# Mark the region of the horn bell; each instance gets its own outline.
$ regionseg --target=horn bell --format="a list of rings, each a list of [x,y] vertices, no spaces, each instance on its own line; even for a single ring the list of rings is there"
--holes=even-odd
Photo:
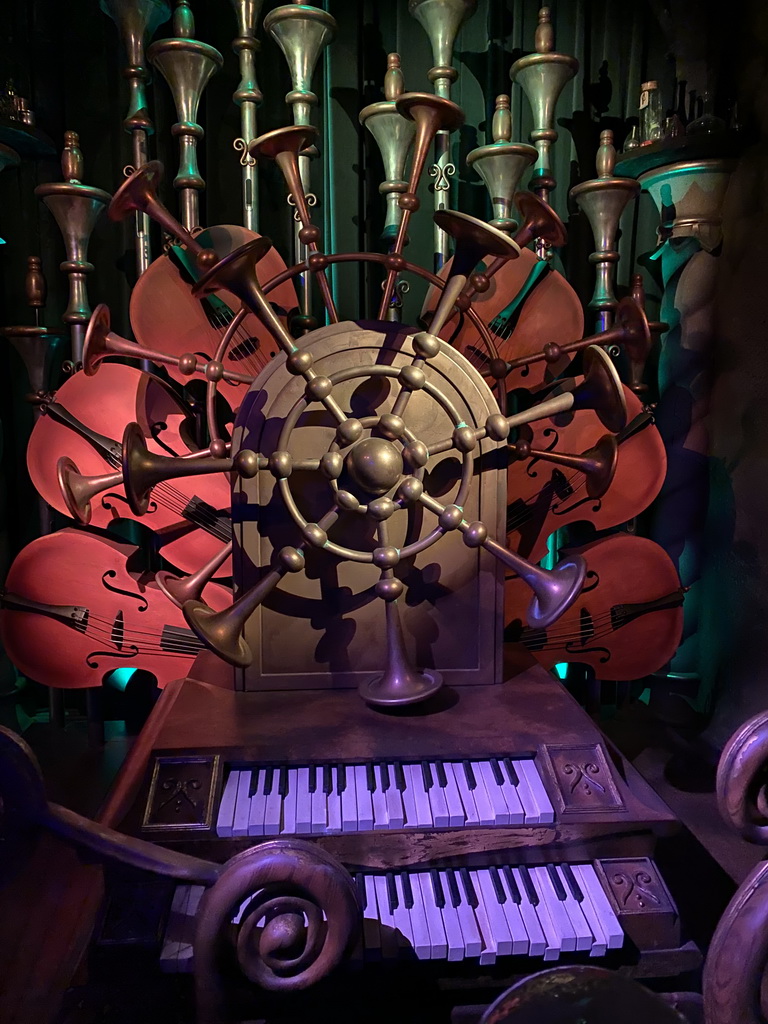
[[[565,557],[552,570],[538,570],[536,574],[520,573],[534,592],[534,596],[528,607],[527,616],[528,625],[534,628],[546,628],[553,624],[573,603],[581,591],[586,573],[586,562],[579,556]]]
[[[91,476],[82,475],[73,460],[65,455],[57,461],[56,471],[60,492],[71,517],[83,525],[88,525],[92,517],[91,501],[94,496],[107,488],[122,485],[122,474],[118,472],[110,474]]]
[[[552,247],[559,248],[567,243],[567,231],[562,221],[553,208],[533,193],[529,191],[523,191],[515,194],[515,204],[523,219],[523,223],[516,234],[515,239],[522,248],[535,239],[540,239]]]
[[[94,310],[88,323],[84,341],[82,357],[83,371],[86,376],[93,376],[97,371],[99,364],[108,356],[114,354],[109,347],[107,340],[111,330],[111,318],[109,309],[106,304],[101,303]]]
[[[591,409],[596,412],[600,421],[607,430],[614,434],[623,429],[627,421],[627,408],[623,387],[611,359],[603,349],[596,345],[592,345],[584,350],[584,380],[573,389],[574,409]]]
[[[244,668],[253,662],[253,654],[243,635],[244,625],[252,611],[236,601],[228,608],[218,613],[201,600],[191,600],[182,605],[182,611],[189,626],[205,646],[212,650],[233,666]]]

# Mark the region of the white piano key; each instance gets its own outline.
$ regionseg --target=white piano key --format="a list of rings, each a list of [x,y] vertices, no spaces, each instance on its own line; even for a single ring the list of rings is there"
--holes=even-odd
[[[419,827],[428,827],[433,825],[432,812],[427,791],[424,785],[421,766],[415,763],[414,765],[404,765],[403,769],[406,779],[406,784],[412,791],[416,807],[417,823]]]
[[[338,770],[336,766],[331,767],[331,792],[327,796],[327,820],[326,833],[337,833],[342,831],[342,812],[341,795],[338,791]]]
[[[397,958],[399,954],[400,938],[393,914],[389,905],[389,897],[385,876],[373,876],[379,920],[381,928],[381,944],[382,954],[385,959]]]
[[[427,872],[420,871],[413,874],[411,879],[415,896],[417,884],[420,892],[421,903],[423,907],[429,933],[430,949],[430,958],[442,960],[448,958],[448,943],[441,909],[437,905],[430,877]]]
[[[454,777],[461,799],[464,808],[465,820],[465,825],[475,825],[479,824],[479,818],[473,795],[466,781],[464,769],[462,763],[450,763],[446,765],[446,773],[449,769],[453,772]]]
[[[493,824],[498,825],[510,824],[510,817],[509,808],[501,789],[495,778],[493,771],[488,761],[478,762],[480,772],[493,810],[494,816]]]
[[[607,942],[608,949],[617,949],[622,947],[624,942],[624,933],[592,864],[582,864],[577,877],[584,891],[588,892],[600,920]]]
[[[353,766],[357,811],[357,830],[362,831],[372,830],[374,826],[374,818],[371,793],[368,789],[366,771],[365,766]],[[348,780],[350,774],[348,768]]]
[[[231,837],[238,785],[240,774],[240,770],[231,770],[225,784],[217,816],[217,835],[221,837]]]
[[[527,771],[519,770],[521,764],[531,764],[525,758],[518,761],[510,760],[517,774],[518,782],[517,786],[512,786],[508,781],[505,774],[505,784],[503,788],[505,795],[510,791],[507,801],[511,808],[510,800],[515,800],[520,805],[522,816],[521,823],[528,825],[540,823],[540,809],[529,784]],[[510,824],[518,823],[518,819],[511,816]]]
[[[165,930],[164,940],[160,955],[159,964],[160,970],[165,973],[177,973],[179,953],[184,935],[184,924],[192,886],[178,885],[174,891],[169,914]]]
[[[564,904],[576,934],[576,951],[591,951],[595,938],[590,928],[579,902],[574,898],[560,865],[556,865],[556,871],[566,893]]]
[[[530,953],[530,939],[522,917],[519,905],[514,902],[511,892],[506,884],[501,871],[496,874],[505,896],[504,902],[499,904],[505,917],[512,941],[511,954],[516,955],[525,955]],[[498,900],[496,889],[491,879],[491,885],[494,897]]]
[[[476,786],[471,792],[474,799],[480,825],[495,825],[495,813],[484,782],[480,762],[471,762],[471,767],[475,778]]]
[[[517,906],[529,941],[529,955],[533,957],[544,957],[547,949],[547,944],[543,930],[534,906],[529,900],[518,868],[511,868],[520,893],[521,901]],[[511,898],[511,892],[507,884],[507,880],[502,872],[502,881]]]
[[[252,836],[264,836],[264,821],[266,813],[266,806],[267,800],[264,789],[266,770],[253,770],[252,776],[254,780],[254,792],[250,799],[249,815],[247,825],[247,835]]]
[[[264,835],[269,836],[279,835],[282,816],[282,807],[283,799],[279,790],[280,772],[276,768],[273,773],[271,791],[266,797],[264,820]]]
[[[576,950],[576,934],[564,905],[558,898],[546,868],[542,867],[531,868],[530,873],[539,894],[540,899],[545,901],[553,922],[559,933],[561,941],[561,948],[563,952],[572,952]]]
[[[341,793],[341,805],[342,827],[343,832],[359,831],[357,799],[355,776],[355,770],[352,765],[344,768],[345,786]]]
[[[445,871],[440,871],[439,876],[445,899],[445,905],[440,910],[443,923],[445,927],[448,946],[448,961],[455,962],[462,960],[467,956],[466,942],[462,930],[457,908],[452,905]]]
[[[474,910],[468,901],[463,887],[457,873],[456,878],[459,887],[460,901],[456,908],[462,933],[464,939],[465,955],[469,957],[480,957],[484,947],[483,940],[476,919]]]
[[[434,763],[430,763],[429,767],[432,777],[432,785],[427,791],[432,817],[435,827],[448,827],[450,819],[446,798],[443,788],[439,784],[438,775]]]
[[[282,815],[283,820],[282,825],[281,834],[293,835],[297,832],[296,821],[298,778],[298,770],[293,768],[287,770],[287,789],[286,794],[283,800]]]
[[[542,890],[533,874],[533,869],[529,869],[529,875],[539,900],[535,907],[536,914],[540,923],[546,942],[546,948],[543,957],[544,961],[551,961],[558,960],[562,950],[562,935],[550,911],[546,897],[542,894]]]
[[[548,796],[540,776],[537,764],[534,760],[525,758],[514,762],[515,768],[518,774],[523,773],[530,788],[539,810],[539,821],[543,824],[554,823],[555,817],[554,808]]]
[[[374,883],[374,876],[366,875],[364,879],[366,898],[366,906],[363,912],[363,940],[366,954],[371,958],[375,959],[382,955],[382,941],[379,920],[379,914]]]
[[[497,934],[494,927],[494,923],[486,907],[478,877],[478,873],[474,871],[468,871],[477,896],[477,904],[473,909],[478,928],[481,935],[483,947],[481,951],[479,961],[480,965],[490,965],[495,963],[499,952]]]
[[[465,823],[465,812],[454,774],[449,765],[445,763],[446,784],[444,788],[444,792],[447,808],[449,818],[448,823],[448,827],[462,827]]]
[[[191,886],[184,916],[183,932],[178,955],[177,972],[182,973],[191,973],[194,968],[193,945],[196,922],[196,915],[205,890],[205,886],[194,885]]]
[[[581,907],[594,937],[594,941],[589,955],[593,957],[601,957],[605,955],[607,950],[607,938],[601,921],[588,890],[582,879],[581,870],[581,865],[572,865],[572,870],[584,896]]]
[[[249,823],[251,798],[250,794],[252,773],[249,769],[240,772],[233,822],[232,836],[247,836]]]
[[[397,829],[404,827],[405,817],[402,795],[397,786],[397,781],[394,763],[390,763],[387,766],[389,781],[389,786],[386,792],[388,823],[388,829]]]
[[[393,912],[395,925],[400,934],[401,945],[412,953],[414,952],[414,940],[413,927],[410,914],[405,904],[401,881],[398,874],[393,873],[394,881],[397,897],[397,905]]]
[[[397,876],[400,889],[403,894],[403,899],[410,916],[413,939],[413,948],[419,960],[432,959],[432,951],[430,935],[427,919],[422,899],[420,886],[414,883],[414,876],[409,874],[407,881],[410,885],[412,896],[412,906],[408,907],[406,897],[404,876],[401,874]]]
[[[310,773],[314,773],[315,790],[311,794],[311,830],[313,834],[325,833],[327,825],[327,797],[323,787],[323,767],[316,766],[309,769]]]
[[[405,788],[401,794],[405,816],[404,827],[409,828],[419,826],[419,819],[416,804],[415,794],[412,783],[410,765],[403,765],[403,774],[405,778]]]
[[[513,938],[503,906],[499,901],[488,869],[479,869],[469,873],[473,879],[478,896],[484,905],[497,948],[497,953],[502,956],[511,955],[514,950]],[[528,945],[524,940],[523,945]]]
[[[309,790],[309,767],[305,767],[297,769],[296,795],[296,834],[309,834],[312,830],[312,795]]]
[[[373,817],[373,828],[376,830],[385,830],[389,828],[389,819],[387,801],[383,786],[383,779],[380,765],[374,765],[374,771],[375,787],[372,795]]]

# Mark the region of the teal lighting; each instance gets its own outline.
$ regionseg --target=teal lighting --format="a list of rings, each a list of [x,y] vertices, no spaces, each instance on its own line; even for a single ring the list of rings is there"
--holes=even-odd
[[[540,563],[544,569],[551,570],[557,564],[559,544],[559,535],[560,531],[556,531],[548,537],[547,542],[548,551]],[[568,669],[568,663],[563,663],[557,663],[554,667],[554,672],[560,680],[565,680]]]
[[[125,691],[132,677],[138,670],[133,667],[121,667],[108,674],[106,678],[107,684],[120,691]]]

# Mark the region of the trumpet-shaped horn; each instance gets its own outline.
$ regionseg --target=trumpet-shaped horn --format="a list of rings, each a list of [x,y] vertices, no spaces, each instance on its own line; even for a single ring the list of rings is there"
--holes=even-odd
[[[165,570],[161,570],[155,574],[155,581],[161,590],[173,604],[180,608],[190,601],[200,601],[204,588],[211,580],[216,572],[232,553],[233,543],[230,541],[206,563],[195,572],[183,577],[179,577]]]
[[[163,176],[163,166],[161,162],[153,160],[134,171],[123,183],[114,195],[108,209],[108,216],[115,221],[123,220],[133,212],[138,211],[144,213],[161,225],[165,231],[173,237],[179,239],[195,257],[198,265],[201,269],[212,266],[218,258],[214,250],[203,248],[190,233],[170,212],[158,199],[157,190]]]
[[[509,448],[519,460],[530,458],[548,462],[581,472],[585,475],[587,495],[592,499],[598,499],[606,493],[614,477],[618,459],[618,445],[614,434],[606,434],[592,447],[581,454],[571,454],[533,449],[527,441],[519,441]]]
[[[553,247],[561,247],[567,243],[567,232],[563,223],[552,207],[531,192],[519,192],[515,197],[515,204],[523,219],[523,223],[514,236],[516,243],[523,248],[538,238]]]
[[[111,488],[122,486],[123,480],[122,472],[87,476],[81,474],[77,466],[71,458],[63,456],[57,462],[56,470],[58,484],[69,514],[77,521],[84,525],[89,525],[92,515],[91,503],[95,495]]]
[[[648,322],[649,335],[647,343],[641,334],[628,344],[625,343],[625,349],[630,365],[630,378],[628,386],[634,393],[640,396],[649,389],[643,381],[643,377],[646,363],[652,347],[662,332],[668,329],[668,325],[660,321]],[[632,276],[631,292],[632,298],[643,311],[645,310],[645,291],[641,274],[636,274]]]
[[[129,423],[125,429],[122,440],[122,466],[123,484],[129,505],[136,516],[143,516],[148,510],[150,493],[155,486],[168,480],[183,477],[234,471],[247,478],[253,477],[265,461],[251,451],[243,448],[233,459],[213,458],[209,449],[192,453],[188,456],[176,457],[158,456],[148,450],[141,427],[136,423]]]
[[[248,384],[252,383],[253,377],[226,370],[220,362],[213,360],[202,362],[191,352],[178,357],[143,347],[112,332],[110,313],[106,305],[100,304],[93,312],[87,328],[83,349],[83,371],[88,376],[93,376],[104,359],[116,356],[123,356],[136,359],[146,359],[163,364],[176,366],[181,374],[188,375],[196,373],[204,375],[208,380],[225,380]]]
[[[574,400],[572,408],[576,410],[589,409],[595,411],[602,424],[613,433],[618,433],[627,423],[627,411],[624,390],[613,363],[605,350],[597,346],[590,346],[584,354],[584,379],[571,392]]]

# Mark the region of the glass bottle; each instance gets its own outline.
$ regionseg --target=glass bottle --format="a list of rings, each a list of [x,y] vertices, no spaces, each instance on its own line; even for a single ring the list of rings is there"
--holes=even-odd
[[[647,145],[657,141],[663,136],[663,118],[661,96],[657,81],[649,81],[642,84],[639,109],[639,130],[641,145]]]

